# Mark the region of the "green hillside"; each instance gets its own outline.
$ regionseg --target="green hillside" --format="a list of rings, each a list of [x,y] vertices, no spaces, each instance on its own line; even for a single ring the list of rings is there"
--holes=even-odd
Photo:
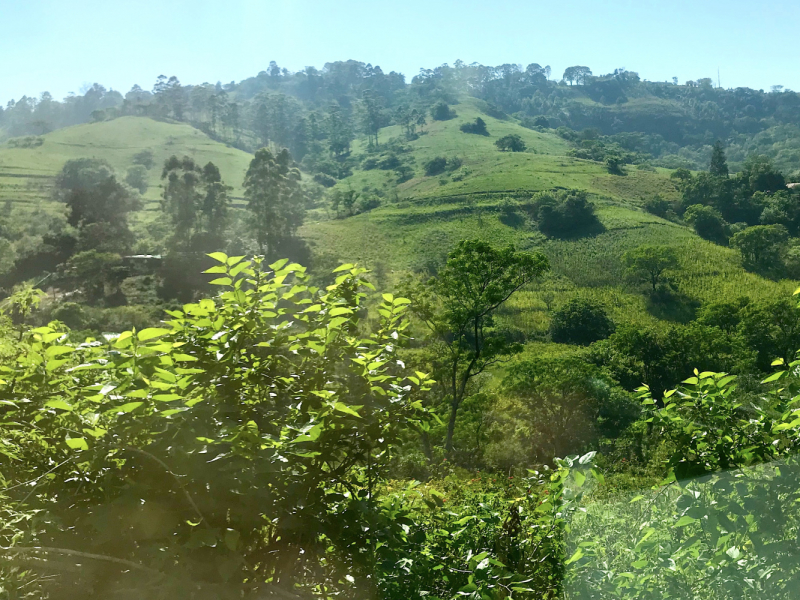
[[[42,137],[43,142],[39,147],[25,148],[13,147],[8,144],[0,145],[0,201],[31,203],[48,197],[53,178],[67,160],[87,157],[105,159],[122,177],[131,165],[135,154],[148,149],[153,152],[155,166],[148,171],[149,187],[144,196],[145,200],[156,201],[160,196],[160,165],[171,155],[188,155],[201,165],[211,160],[219,167],[225,181],[234,187],[233,197],[241,197],[241,183],[251,157],[247,153],[216,142],[200,131],[186,124],[160,122],[149,118],[127,116],[104,122],[79,125],[55,131]]]
[[[698,304],[746,295],[754,299],[777,298],[791,293],[796,286],[793,281],[774,282],[744,270],[737,251],[703,240],[690,228],[651,215],[641,208],[643,201],[658,194],[670,201],[680,196],[666,169],[645,170],[626,165],[623,175],[611,175],[601,163],[564,156],[568,147],[557,135],[524,129],[515,119],[498,120],[481,112],[480,102],[469,97],[453,107],[459,116],[447,121],[432,121],[417,140],[401,142],[415,169],[415,177],[397,186],[397,194],[383,199],[382,207],[350,217],[335,220],[325,211],[312,212],[301,232],[319,254],[327,255],[331,261],[360,262],[375,270],[392,286],[408,271],[422,271],[441,264],[448,251],[462,238],[480,238],[496,244],[512,242],[520,248],[542,250],[552,262],[552,277],[513,297],[505,309],[504,320],[530,335],[544,334],[550,321],[541,296],[547,291],[557,291],[557,306],[575,296],[590,296],[602,301],[618,322],[648,322],[686,320]],[[581,189],[589,192],[605,231],[576,239],[545,238],[523,214],[506,215],[509,203],[527,199],[533,192],[557,188]],[[682,294],[673,306],[652,305],[626,278],[622,257],[627,250],[646,244],[674,246],[680,259],[680,271],[672,278]],[[393,189],[393,171],[359,170],[336,185],[340,189],[353,189],[366,195],[380,189]],[[462,158],[463,166],[455,172],[426,178],[422,164],[436,156]],[[522,153],[500,153],[493,142],[511,132],[523,137],[529,149]],[[485,120],[490,136],[461,133],[458,126],[479,116]],[[388,127],[380,131],[383,147],[397,147],[396,139],[403,137],[400,127]],[[368,155],[364,141],[357,142],[353,152]]]

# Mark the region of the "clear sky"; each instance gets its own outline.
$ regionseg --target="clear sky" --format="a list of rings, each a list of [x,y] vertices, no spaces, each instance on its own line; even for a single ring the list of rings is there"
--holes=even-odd
[[[264,70],[272,59],[290,71],[335,60],[355,59],[404,73],[409,80],[422,67],[429,68],[458,59],[490,65],[535,62],[551,66],[556,77],[569,65],[587,65],[598,75],[622,66],[652,81],[716,78],[719,67],[723,87],[746,86],[766,90],[777,83],[800,92],[800,0],[396,0],[61,0],[0,0],[0,102],[49,90],[57,99],[94,82],[124,92],[137,83],[149,90],[159,74],[177,75],[183,84],[240,80]]]

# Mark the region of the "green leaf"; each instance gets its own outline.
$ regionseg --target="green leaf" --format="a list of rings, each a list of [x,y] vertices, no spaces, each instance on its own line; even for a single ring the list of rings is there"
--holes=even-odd
[[[574,554],[563,564],[568,565],[574,562],[575,562],[584,556],[584,553],[582,548],[578,548]]]
[[[143,402],[130,402],[132,403],[127,403],[116,408],[112,411],[119,413],[129,413],[136,409],[144,404]]]
[[[575,470],[577,471],[574,472],[575,484],[577,487],[581,487],[585,481],[586,477],[583,472]]]
[[[673,526],[675,528],[683,527],[690,524],[697,522],[697,519],[691,517],[687,515],[682,516]]]
[[[349,315],[353,313],[352,309],[345,307],[334,307],[329,311],[329,316],[334,317],[342,315]]]
[[[217,261],[222,263],[226,263],[228,258],[228,257],[225,253],[221,252],[215,252],[207,255],[209,256],[209,257]]]
[[[333,273],[337,273],[343,271],[350,270],[352,269],[354,265],[352,264],[344,264],[340,266],[333,270]]]
[[[216,285],[227,286],[231,285],[232,281],[233,280],[229,277],[225,277],[221,278],[218,278],[213,280],[208,283],[211,285]]]
[[[140,331],[137,335],[137,339],[142,342],[166,335],[172,332],[171,330],[162,328],[147,328]]]
[[[66,402],[62,400],[53,400],[46,402],[44,406],[48,408],[54,408],[70,412],[74,409],[72,406]]]
[[[360,414],[345,404],[341,402],[336,402],[334,406],[335,410],[355,416],[361,418]]]
[[[786,371],[780,371],[771,375],[762,381],[761,383],[767,383],[778,380],[779,379],[785,375]]]
[[[68,438],[65,440],[67,445],[74,450],[88,450],[88,445],[85,438]]]

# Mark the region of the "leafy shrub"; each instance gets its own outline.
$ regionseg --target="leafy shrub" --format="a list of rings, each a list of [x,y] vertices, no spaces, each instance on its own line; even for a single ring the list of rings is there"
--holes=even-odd
[[[9,139],[7,143],[10,148],[34,148],[39,147],[44,144],[44,138],[40,136],[28,136]]]
[[[460,130],[465,133],[487,136],[489,135],[486,125],[485,121],[481,118],[477,116],[475,122],[470,122],[464,123],[460,126]]]
[[[337,180],[330,176],[324,173],[316,173],[313,178],[314,181],[319,184],[326,188],[331,188],[336,184]]]
[[[366,212],[379,207],[381,204],[380,198],[376,196],[367,196],[359,199],[356,204],[356,209],[358,213]]]
[[[537,127],[545,128],[549,128],[550,124],[547,118],[542,115],[538,115],[540,116],[535,117],[533,121],[533,125]]]
[[[463,162],[460,157],[455,157],[447,159],[447,171],[453,171],[457,170],[462,167]]]
[[[723,245],[727,243],[729,233],[728,224],[722,217],[719,211],[712,207],[699,204],[688,206],[683,216],[684,220],[693,227],[696,233],[701,237],[707,240]]]
[[[125,181],[129,186],[137,190],[140,194],[144,194],[148,190],[147,169],[141,165],[135,165],[127,170]]]
[[[442,121],[450,120],[456,117],[457,115],[456,111],[452,109],[443,101],[439,101],[431,107],[430,113],[433,120]]]
[[[427,162],[422,166],[424,167],[426,176],[436,176],[446,171],[447,165],[447,159],[444,157],[436,157]]]
[[[500,151],[523,152],[526,150],[527,146],[521,137],[516,134],[509,134],[497,140],[495,144]]]
[[[568,344],[588,345],[596,341],[609,337],[614,331],[615,327],[612,321],[601,304],[585,299],[575,298],[557,310],[553,315],[550,327],[550,334],[554,342]]]
[[[360,166],[364,170],[371,170],[377,168],[379,161],[379,157],[375,156],[366,156],[362,161]]]
[[[327,291],[309,290],[303,268],[280,260],[269,268],[218,253],[214,269],[222,294],[169,312],[170,320],[161,327],[122,332],[119,336],[81,345],[64,342],[66,330],[56,324],[26,332],[19,343],[19,362],[3,372],[0,453],[6,460],[6,438],[15,438],[13,469],[3,469],[5,494],[0,494],[0,520],[6,515],[5,507],[30,507],[29,500],[43,511],[37,523],[17,539],[8,539],[5,526],[0,532],[4,548],[19,541],[19,547],[46,545],[101,556],[109,568],[69,569],[43,597],[69,599],[78,590],[103,589],[97,597],[112,599],[185,597],[182,590],[203,598],[273,597],[272,590],[335,589],[374,589],[371,578],[384,579],[385,543],[398,550],[404,545],[404,510],[378,497],[399,434],[426,415],[409,391],[428,388],[427,377],[406,379],[393,352],[403,335],[406,300],[385,294],[377,332],[359,340],[365,295],[363,270],[344,265]],[[51,477],[39,479],[34,499],[25,483],[49,470]]]
[[[671,204],[660,195],[657,194],[644,202],[644,207],[647,212],[662,218],[667,218],[672,208]]]
[[[152,168],[155,164],[154,155],[153,151],[149,149],[145,149],[137,153],[133,156],[132,163],[135,165],[139,165],[143,166],[148,170]]]
[[[532,217],[537,221],[540,231],[546,235],[562,237],[577,235],[598,230],[603,228],[594,211],[594,206],[588,200],[586,192],[581,190],[569,190],[571,191],[547,192],[541,192],[535,195],[528,205]]]

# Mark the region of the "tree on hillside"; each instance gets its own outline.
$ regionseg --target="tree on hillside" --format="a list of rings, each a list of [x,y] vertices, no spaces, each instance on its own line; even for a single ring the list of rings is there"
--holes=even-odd
[[[369,145],[372,146],[374,141],[375,148],[379,146],[379,131],[383,123],[382,105],[380,97],[371,90],[365,90],[362,96],[359,106],[362,125],[364,133],[368,136]]]
[[[587,77],[592,76],[592,71],[588,67],[582,66],[573,66],[566,69],[563,75],[563,79],[572,85],[575,83],[581,84],[585,83]]]
[[[444,101],[440,101],[431,106],[430,112],[432,119],[438,121],[446,121],[455,118],[457,115],[456,111],[452,109]]]
[[[164,182],[162,208],[170,217],[175,230],[174,241],[180,246],[185,248],[189,246],[199,233],[211,234],[218,246],[225,228],[229,201],[228,193],[231,189],[223,184],[218,167],[210,162],[202,168],[186,155],[181,159],[174,155],[165,161],[161,177]],[[215,248],[205,248],[206,251]]]
[[[244,195],[248,202],[247,208],[253,215],[252,224],[260,250],[265,255],[272,256],[276,253],[281,242],[294,236],[297,229],[302,223],[305,215],[304,198],[300,183],[300,172],[286,148],[274,155],[268,148],[261,148],[255,155],[247,171],[243,186],[245,190]]]
[[[446,264],[432,280],[411,292],[415,295],[413,309],[428,327],[433,338],[431,348],[434,377],[442,390],[442,398],[449,410],[444,446],[447,453],[452,450],[453,434],[459,409],[463,401],[470,393],[470,383],[488,368],[520,351],[522,346],[510,342],[493,328],[495,312],[520,288],[549,270],[547,258],[540,253],[517,252],[512,245],[498,250],[486,242],[464,240],[449,254]]]
[[[719,244],[726,244],[728,237],[728,224],[722,217],[719,211],[712,207],[699,204],[688,206],[683,217],[686,223],[692,225],[695,231],[700,237]]]
[[[576,297],[557,310],[553,315],[550,327],[550,333],[553,341],[557,343],[568,344],[588,345],[595,341],[607,338],[614,332],[615,326],[602,305],[596,302]]]
[[[509,134],[496,140],[495,145],[499,150],[504,152],[508,151],[515,152],[524,152],[527,147],[523,139],[517,134]]]
[[[722,142],[718,140],[713,146],[710,164],[709,172],[713,175],[720,177],[728,177],[729,171]]]
[[[352,131],[347,117],[338,103],[332,102],[329,106],[326,120],[329,142],[329,147],[334,156],[338,156],[349,153],[350,149],[350,144],[353,138]]]
[[[463,123],[460,127],[460,131],[467,133],[480,135],[487,136],[489,135],[486,125],[485,121],[481,118],[477,116],[475,122],[471,122]]]
[[[782,251],[789,237],[787,229],[782,225],[760,225],[747,228],[735,234],[730,240],[730,245],[740,251],[744,266],[751,269],[766,270],[779,270],[782,263]]]
[[[677,255],[673,247],[644,245],[625,253],[623,259],[627,267],[629,275],[638,280],[644,280],[651,284],[654,293],[658,284],[663,281],[665,272],[675,269],[678,265]]]
[[[109,164],[99,159],[82,158],[68,161],[56,178],[54,188],[54,199],[67,205],[69,212],[68,223],[79,230],[79,247],[83,250],[95,249],[105,252],[124,252],[131,245],[133,237],[128,227],[127,215],[130,211],[138,209],[141,205],[138,196],[128,187],[120,183]]]

